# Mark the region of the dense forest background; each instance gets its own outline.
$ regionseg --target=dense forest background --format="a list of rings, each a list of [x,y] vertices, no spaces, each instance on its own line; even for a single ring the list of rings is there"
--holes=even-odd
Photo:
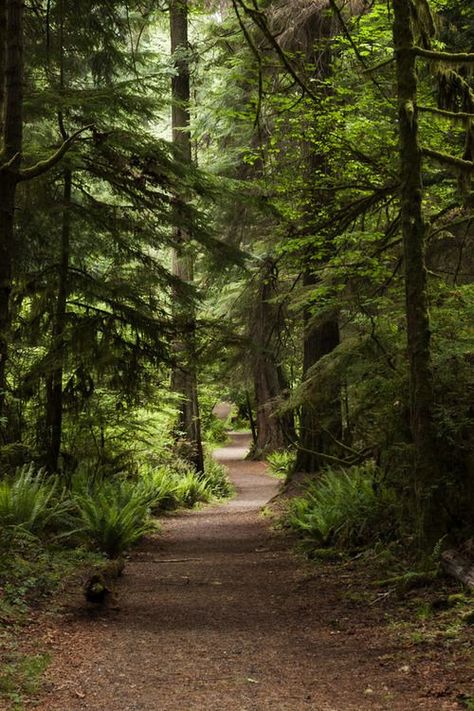
[[[290,523],[317,545],[357,545],[394,541],[429,552],[446,540],[459,544],[472,536],[474,503],[473,296],[474,8],[449,0],[340,1],[336,0],[238,0],[105,3],[92,0],[0,1],[0,93],[2,152],[0,163],[0,450],[4,534],[9,543],[30,534],[85,530],[94,532],[105,507],[141,497],[138,531],[168,467],[174,471],[173,487],[188,475],[197,487],[211,478],[221,494],[228,489],[201,445],[225,437],[224,426],[212,413],[221,399],[234,402],[233,425],[253,429],[252,457],[268,457],[291,478],[303,473],[311,476],[310,494],[291,511]],[[117,544],[118,529],[109,528],[98,547],[113,557],[137,537]],[[29,514],[19,513],[18,492],[31,496]],[[42,507],[37,530],[28,517],[42,496]]]

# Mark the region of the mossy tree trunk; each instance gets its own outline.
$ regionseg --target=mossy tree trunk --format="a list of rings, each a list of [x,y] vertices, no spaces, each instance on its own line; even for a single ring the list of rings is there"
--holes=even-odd
[[[335,447],[334,441],[341,437],[342,428],[340,394],[339,384],[335,383],[330,392],[326,393],[324,412],[320,406],[316,406],[308,399],[301,406],[297,457],[295,464],[295,472],[317,473],[329,460],[323,455],[334,453]],[[311,368],[323,357],[329,354],[339,345],[340,339],[338,319],[336,315],[329,315],[322,323],[315,325],[311,308],[307,306],[304,311],[303,364],[303,380],[308,379]],[[317,284],[317,278],[308,270],[303,277],[304,287],[310,287]],[[323,420],[326,425],[323,429]]]
[[[440,474],[437,462],[435,437],[433,423],[433,393],[427,284],[425,252],[426,226],[423,217],[422,155],[418,137],[416,56],[413,50],[415,43],[411,0],[393,0],[394,19],[393,30],[397,75],[401,193],[401,216],[404,256],[407,335],[407,353],[409,361],[410,391],[410,421],[414,450],[413,473],[413,493],[419,519],[422,543],[429,546],[443,533],[443,511],[440,499]]]
[[[23,0],[1,0],[0,5],[0,65],[2,90],[0,96],[2,116],[2,141],[0,161],[0,427],[4,440],[6,436],[5,416],[6,378],[6,369],[8,357],[9,334],[11,323],[10,296],[12,288],[12,272],[14,249],[14,221],[15,199],[21,160],[22,140],[22,117],[23,101],[22,92],[23,70],[23,33],[22,29],[23,9]]]
[[[58,267],[58,282],[55,311],[53,320],[52,337],[52,352],[54,363],[54,367],[47,384],[46,391],[47,395],[46,414],[48,433],[47,465],[50,472],[57,471],[62,437],[63,402],[64,337],[67,313],[68,279],[70,255],[71,213],[72,173],[67,168],[64,172],[63,203],[60,253]]]
[[[324,455],[336,453],[335,441],[341,437],[342,424],[339,382],[335,382],[322,396],[318,396],[318,406],[308,398],[303,402],[300,409],[298,445],[295,471],[310,473],[316,473],[329,461]],[[307,304],[303,311],[303,382],[309,378],[311,369],[325,356],[331,353],[340,344],[339,318],[336,309],[328,310],[326,314],[320,313],[315,321],[317,305],[314,301]],[[306,58],[319,85],[317,92],[324,107],[324,101],[332,92],[329,82],[332,70],[331,39],[336,29],[328,6],[322,6],[320,14],[314,17],[315,25],[309,29],[315,41],[308,47]],[[323,198],[319,189],[320,175],[328,175],[331,169],[324,151],[319,148],[321,144],[308,141],[303,148],[306,155],[305,166],[310,195],[305,216],[305,227],[308,234],[313,234],[315,219],[326,206],[326,201],[330,199],[330,194],[326,191]],[[303,272],[303,286],[309,290],[318,284],[318,278],[310,265],[319,266],[328,259],[332,249],[331,237],[327,234],[324,249],[325,255],[319,258],[308,251],[304,256],[307,265]],[[313,121],[317,124],[322,107],[314,106]]]
[[[176,360],[172,376],[172,389],[180,397],[179,415],[176,429],[178,437],[184,440],[187,447],[184,453],[199,473],[204,471],[199,406],[198,401],[195,344],[195,315],[192,307],[182,308],[177,297],[175,305],[176,322],[180,332],[174,344],[174,352]],[[172,79],[172,124],[173,142],[179,148],[181,155],[189,164],[192,160],[190,128],[190,86],[188,30],[188,0],[170,0],[170,27],[171,49],[174,60],[176,72]],[[188,248],[189,236],[184,229],[177,227],[174,235],[177,246],[174,250],[172,269],[173,274],[181,280],[188,283],[193,283],[193,260]],[[179,212],[179,201],[187,198],[178,195],[177,199]]]
[[[252,314],[252,327],[251,332],[254,351],[253,364],[254,385],[256,405],[256,436],[250,455],[256,459],[262,458],[272,452],[286,448],[295,438],[293,417],[291,413],[281,414],[276,413],[278,402],[287,386],[283,370],[278,363],[276,343],[282,327],[282,317],[279,309],[274,300],[277,294],[275,264],[270,257],[265,262],[261,271],[256,302]]]

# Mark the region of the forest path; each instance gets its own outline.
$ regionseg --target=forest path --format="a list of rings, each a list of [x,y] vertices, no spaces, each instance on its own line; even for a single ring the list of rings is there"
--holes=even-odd
[[[278,481],[265,474],[265,464],[243,460],[249,440],[244,435],[233,435],[231,444],[215,453],[229,468],[238,493],[231,502],[165,518],[163,535],[148,539],[134,552],[119,589],[121,608],[93,615],[68,613],[48,631],[47,640],[54,658],[47,674],[47,694],[36,708],[45,711],[284,711],[362,711],[377,709],[405,711],[461,708],[455,702],[424,695],[422,684],[402,667],[407,661],[386,634],[382,610],[362,611],[345,597],[343,575],[328,576],[325,568],[310,566],[296,557],[285,534],[272,532],[259,510],[278,490]]]

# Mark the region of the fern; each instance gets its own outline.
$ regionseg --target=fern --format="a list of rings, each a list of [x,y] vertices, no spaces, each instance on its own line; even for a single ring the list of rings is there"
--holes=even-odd
[[[91,543],[98,549],[112,558],[119,557],[143,536],[154,528],[149,517],[149,499],[144,495],[141,489],[126,481],[116,481],[114,482],[103,482],[87,493],[77,494],[75,498],[76,513],[72,521],[71,532],[83,539],[87,543]]]
[[[292,503],[288,515],[288,522],[307,542],[316,546],[335,545],[346,547],[363,545],[372,541],[389,537],[393,532],[395,517],[395,498],[393,492],[377,483],[376,468],[370,464],[344,470],[329,469],[318,479],[310,482],[303,497],[296,498]]]
[[[43,534],[46,529],[58,528],[62,525],[67,506],[63,493],[55,479],[46,478],[42,470],[37,472],[33,464],[21,467],[12,478],[0,482],[0,526],[7,528],[20,528],[24,531],[36,535]]]

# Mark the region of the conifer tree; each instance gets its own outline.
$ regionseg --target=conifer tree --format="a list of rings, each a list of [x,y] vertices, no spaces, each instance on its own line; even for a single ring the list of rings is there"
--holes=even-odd
[[[174,344],[176,363],[173,369],[171,389],[179,396],[179,413],[177,425],[177,436],[186,440],[189,450],[186,454],[198,473],[204,470],[197,385],[195,339],[195,320],[190,305],[185,310],[176,303],[175,314],[179,335]],[[171,51],[175,61],[175,74],[172,79],[172,119],[173,141],[185,161],[190,164],[192,159],[190,129],[190,81],[188,31],[188,7],[187,0],[170,0],[170,27]],[[189,284],[193,282],[193,259],[189,244],[191,236],[182,227],[178,227],[175,232],[176,246],[173,251],[173,274],[182,281]],[[178,213],[187,196],[182,192],[175,197]]]

